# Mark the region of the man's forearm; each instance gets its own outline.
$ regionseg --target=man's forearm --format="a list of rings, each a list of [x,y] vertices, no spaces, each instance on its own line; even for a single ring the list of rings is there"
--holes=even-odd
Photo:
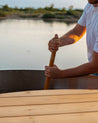
[[[86,31],[86,27],[81,27],[81,26],[77,24],[75,27],[76,28],[74,28],[65,34],[61,37],[60,38],[60,47],[63,46],[67,45],[72,44],[78,41],[82,38]]]
[[[67,45],[72,44],[76,41],[73,39],[75,38],[69,37],[73,34],[74,30],[71,30],[65,34],[61,37],[60,38],[60,47],[63,46]]]
[[[81,65],[75,68],[64,70],[62,70],[61,76],[64,77],[72,77],[84,75],[92,74],[98,72],[98,69],[95,67],[93,67],[95,66],[90,63],[86,63],[86,64]]]
[[[73,44],[75,41],[74,39],[69,37],[70,36],[63,35],[65,36],[60,37],[60,47],[67,45]]]

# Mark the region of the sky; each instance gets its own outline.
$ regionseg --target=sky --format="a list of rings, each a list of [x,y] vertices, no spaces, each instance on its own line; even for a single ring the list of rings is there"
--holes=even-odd
[[[82,8],[83,9],[87,3],[87,0],[0,0],[0,5],[3,5],[7,4],[11,7],[15,7],[16,6],[20,8],[20,7],[24,7],[22,8],[27,7],[32,7],[36,8],[41,7],[50,6],[51,4],[55,4],[53,5],[57,8],[63,8],[63,7],[67,8],[71,5],[73,5],[75,9],[76,8]]]

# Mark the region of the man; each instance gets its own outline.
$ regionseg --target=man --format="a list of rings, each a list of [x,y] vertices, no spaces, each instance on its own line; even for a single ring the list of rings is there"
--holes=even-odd
[[[54,52],[58,50],[58,48],[67,45],[72,44],[78,41],[82,38],[86,31],[87,35],[86,36],[87,42],[88,58],[89,62],[81,65],[75,68],[74,68],[63,70],[60,69],[56,66],[53,67],[45,66],[45,74],[47,77],[56,78],[61,78],[70,77],[79,76],[83,75],[94,74],[98,73],[98,0],[88,0],[88,3],[85,8],[83,14],[79,20],[76,26],[70,31],[66,34],[59,38],[59,41],[57,42],[54,41],[54,37],[53,39],[49,41],[49,50],[52,52]]]

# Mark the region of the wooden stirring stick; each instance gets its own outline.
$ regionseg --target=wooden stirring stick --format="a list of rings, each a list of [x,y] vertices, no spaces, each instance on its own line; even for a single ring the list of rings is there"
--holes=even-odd
[[[52,52],[51,55],[49,66],[52,67],[54,64],[56,53],[57,52]],[[46,80],[44,88],[44,90],[48,89],[50,80],[52,78],[47,77]],[[55,36],[54,41],[58,41],[59,39],[57,34],[55,34]]]

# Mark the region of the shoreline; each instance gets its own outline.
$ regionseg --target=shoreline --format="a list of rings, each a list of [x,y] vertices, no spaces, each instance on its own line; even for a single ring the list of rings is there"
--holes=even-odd
[[[54,7],[54,5],[43,7],[45,8],[36,8],[38,9],[28,7],[26,8],[16,8],[18,7],[12,8],[7,5],[5,5],[1,7],[0,10],[0,20],[7,19],[30,19],[37,20],[52,21],[57,21],[69,23],[74,23],[78,21],[81,16],[83,12],[83,10],[81,9],[73,9],[73,6],[71,9],[69,6],[69,9],[64,8],[60,9]]]
[[[39,17],[27,17],[13,16],[9,16],[5,17],[0,17],[0,20],[13,19],[29,19],[27,20],[31,19],[35,20],[39,20],[48,21],[46,22],[51,21],[53,22],[54,21],[64,22],[69,23],[75,23],[79,20],[76,18],[67,18],[63,19],[53,18],[44,18],[46,19]]]

